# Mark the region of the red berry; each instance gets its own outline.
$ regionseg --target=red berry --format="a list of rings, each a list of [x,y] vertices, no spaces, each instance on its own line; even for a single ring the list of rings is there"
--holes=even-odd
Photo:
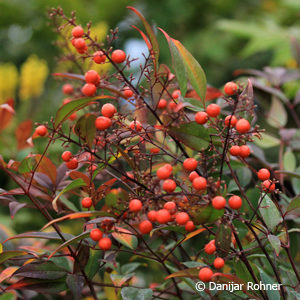
[[[219,210],[224,208],[226,205],[226,199],[224,197],[220,196],[217,196],[213,198],[212,201],[212,205],[214,208]]]
[[[171,111],[175,111],[176,107],[177,107],[177,103],[176,103],[172,101],[168,104],[169,111],[170,110]]]
[[[87,83],[91,83],[96,85],[99,84],[100,80],[100,75],[94,70],[90,70],[85,73],[85,80]]]
[[[106,59],[106,58],[105,54],[101,51],[96,51],[95,53],[94,51],[93,58],[94,62],[98,64],[104,63]]]
[[[215,104],[211,104],[209,105],[208,105],[206,109],[206,113],[211,117],[216,117],[220,114],[220,110],[221,110],[219,105]]]
[[[83,28],[81,26],[77,26],[73,28],[72,32],[72,36],[75,38],[79,38],[83,36],[84,32]]]
[[[235,195],[233,196],[231,196],[228,201],[229,207],[233,209],[236,209],[237,210],[241,208],[242,204],[242,200],[239,196]]]
[[[112,118],[113,116],[117,111],[115,107],[115,106],[110,103],[107,103],[103,105],[101,109],[101,112],[103,116],[108,118]]]
[[[270,178],[270,173],[268,169],[264,168],[260,169],[257,173],[258,178],[263,181],[264,181]]]
[[[249,156],[250,154],[250,149],[247,145],[244,145],[240,146],[240,154],[239,152],[240,157],[245,158]]]
[[[63,93],[67,95],[73,94],[74,93],[74,89],[72,85],[70,84],[64,84],[62,88]]]
[[[157,217],[157,211],[152,210],[150,211],[149,211],[147,215],[148,219],[152,222],[155,222]]]
[[[75,120],[77,116],[76,112],[74,112],[74,113],[70,115],[68,119],[72,121],[74,121]]]
[[[173,171],[173,168],[171,164],[168,163],[163,166],[166,168],[171,172]]]
[[[111,238],[105,237],[101,239],[100,239],[98,243],[100,249],[104,251],[109,250],[111,248],[112,242],[110,239]]]
[[[103,116],[98,117],[95,121],[95,125],[96,129],[103,131],[104,130],[108,129],[112,124],[112,123],[111,119]]]
[[[238,89],[237,85],[233,82],[227,82],[224,87],[224,92],[228,95],[230,96],[235,94],[236,93]]]
[[[188,158],[184,160],[183,165],[184,169],[188,171],[194,171],[197,167],[198,163],[197,160],[196,160],[193,158]]]
[[[85,50],[87,46],[86,47],[86,43],[84,39],[82,38],[76,38],[72,43],[77,50],[81,50],[81,51]]]
[[[46,135],[48,131],[46,127],[43,125],[38,126],[35,130],[36,134],[40,136],[44,136]]]
[[[194,230],[195,229],[195,225],[194,225],[193,221],[188,221],[185,225],[185,230],[188,232],[190,232]]]
[[[181,94],[181,91],[177,89],[173,91],[172,96],[173,99],[177,99]]]
[[[225,119],[225,125],[228,126],[229,126],[229,124],[230,122],[230,126],[234,127],[235,126],[237,122],[237,118],[233,115],[228,115]]]
[[[141,210],[142,208],[142,203],[141,201],[137,199],[134,199],[130,201],[129,204],[129,210],[132,212],[137,212]]]
[[[70,98],[65,98],[63,101],[63,105],[64,105],[72,101]]]
[[[170,172],[170,169],[164,166],[162,167],[160,167],[157,171],[157,177],[162,180],[167,179],[169,178],[172,172],[171,170]]]
[[[176,208],[176,203],[172,201],[168,201],[170,202],[166,202],[164,205],[164,208],[171,212],[171,213],[175,212],[177,207]]]
[[[81,90],[84,95],[90,97],[94,96],[97,90],[96,86],[94,84],[90,83],[86,83],[82,88]]]
[[[200,176],[198,174],[196,171],[194,171],[189,174],[189,179],[192,183],[194,179]]]
[[[184,212],[181,212],[177,214],[175,218],[176,221],[178,225],[185,225],[189,220],[190,219],[188,214]]]
[[[225,263],[223,259],[219,257],[217,257],[214,261],[214,266],[216,269],[220,269],[223,268],[223,267]]]
[[[91,230],[90,234],[90,238],[95,241],[98,241],[102,238],[103,234],[101,230],[97,228],[96,228],[92,230]]]
[[[160,149],[158,148],[151,148],[150,151],[151,153],[156,154],[160,152]]]
[[[165,224],[169,222],[171,219],[171,215],[168,210],[164,209],[162,209],[158,211],[156,217],[156,221],[161,224]]]
[[[146,234],[150,233],[153,227],[151,222],[147,220],[142,221],[139,225],[139,229],[142,234]]]
[[[268,192],[272,192],[274,191],[276,186],[275,187],[275,183],[271,183],[273,182],[269,180],[265,180],[263,183],[263,185],[264,191]]]
[[[131,98],[133,95],[133,91],[128,87],[127,87],[123,89],[123,94],[125,98]]]
[[[111,58],[114,63],[118,64],[124,62],[126,58],[126,55],[124,51],[117,49],[119,50],[114,50],[112,53]]]
[[[195,116],[195,120],[198,124],[202,124],[201,125],[206,123],[208,119],[208,114],[206,112],[200,111],[202,112],[197,112]]]
[[[62,156],[62,160],[66,162],[70,160],[72,156],[72,153],[69,151],[65,151],[63,152],[61,158]]]
[[[204,282],[209,282],[211,279],[213,275],[213,271],[209,268],[205,267],[201,269],[200,270],[198,275],[200,280]]]
[[[78,162],[76,158],[74,158],[70,159],[67,163],[66,161],[66,167],[67,165],[68,169],[76,169],[78,166]]]
[[[235,145],[231,147],[230,150],[230,154],[234,156],[239,156],[240,154],[240,147],[237,145]]]
[[[200,176],[199,176],[195,178],[192,183],[193,187],[197,190],[205,190],[207,185],[207,181],[204,177]]]
[[[174,180],[170,179],[166,179],[163,184],[162,188],[167,192],[170,193],[174,192],[174,191],[176,188],[176,184]]]
[[[136,120],[132,121],[130,124],[130,128],[133,130],[140,131],[142,130],[142,126],[140,122]]]
[[[160,99],[157,106],[159,109],[163,109],[166,108],[167,104],[167,101],[164,99]]]
[[[216,249],[216,247],[214,243],[212,242],[210,242],[206,244],[204,248],[204,250],[207,254],[211,255],[215,253]]]
[[[81,202],[82,206],[82,207],[86,208],[90,208],[93,204],[92,199],[90,197],[87,197],[83,198]]]
[[[238,132],[242,134],[245,133],[246,133],[250,130],[251,126],[248,120],[241,118],[243,119],[238,120],[235,127]]]

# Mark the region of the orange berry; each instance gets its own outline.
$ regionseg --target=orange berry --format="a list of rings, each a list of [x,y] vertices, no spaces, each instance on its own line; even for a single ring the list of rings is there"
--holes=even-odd
[[[112,118],[113,116],[117,111],[115,107],[115,106],[110,103],[107,103],[103,105],[101,109],[101,112],[103,116],[108,118]]]
[[[140,131],[142,130],[142,126],[140,122],[136,120],[132,121],[130,124],[130,128],[133,130]]]
[[[94,241],[98,241],[102,238],[103,234],[101,230],[97,228],[93,229],[92,229],[90,233],[90,238]]]
[[[100,80],[100,75],[94,70],[90,70],[85,73],[85,80],[87,83],[91,83],[96,85],[99,84]]]
[[[229,207],[233,209],[236,209],[237,210],[241,208],[242,204],[242,200],[239,196],[235,195],[233,196],[231,196],[228,201]]]
[[[217,257],[214,261],[214,266],[216,269],[220,269],[223,268],[223,267],[225,263],[223,259],[219,257]]]
[[[95,125],[96,129],[103,131],[104,130],[108,129],[112,124],[112,123],[111,119],[103,116],[98,117],[95,121]]]
[[[194,230],[195,229],[195,225],[194,225],[193,221],[189,220],[191,221],[188,221],[185,225],[185,230],[188,232],[190,232]]]
[[[195,178],[192,183],[193,187],[197,190],[205,190],[207,185],[207,181],[204,177],[200,176],[199,176]]]
[[[207,254],[211,255],[215,253],[216,249],[216,247],[214,243],[212,242],[210,242],[206,244],[204,248],[204,250]]]
[[[151,148],[150,151],[151,153],[156,154],[160,152],[160,149],[158,148]]]
[[[184,160],[183,165],[184,169],[188,171],[194,171],[197,167],[198,163],[197,160],[196,160],[193,158],[188,158]]]
[[[213,104],[208,105],[206,109],[206,113],[211,117],[216,117],[220,114],[220,110],[221,110],[219,105],[213,103]]]
[[[101,239],[100,239],[98,243],[100,249],[104,251],[109,250],[111,248],[112,242],[110,239],[111,238],[105,237]]]
[[[171,111],[175,111],[176,107],[177,107],[177,103],[176,103],[172,101],[168,104],[169,111],[170,110]]]
[[[171,172],[173,171],[173,168],[171,164],[168,163],[163,166],[166,168]]]
[[[196,171],[194,171],[189,174],[189,179],[192,183],[194,179],[200,176],[198,174]]]
[[[67,95],[73,94],[74,93],[74,89],[72,85],[70,84],[64,84],[62,88],[63,93]]]
[[[82,207],[86,208],[90,208],[93,204],[92,199],[90,197],[87,197],[83,198],[81,202],[82,206]]]
[[[73,46],[78,50],[81,52],[84,51],[84,53],[87,48],[87,46],[85,40],[82,38],[75,38],[72,42]]]
[[[206,112],[200,111],[199,113],[198,111],[195,115],[195,120],[198,124],[202,124],[201,125],[206,123],[208,120],[208,114]]]
[[[137,199],[134,199],[130,201],[129,204],[129,210],[132,212],[139,212],[142,208],[142,203],[141,201]]]
[[[81,26],[77,26],[73,28],[72,31],[72,36],[75,38],[79,38],[83,36],[84,32],[83,28]]]
[[[219,210],[223,209],[226,205],[226,199],[224,197],[220,196],[217,196],[213,198],[212,201],[212,205],[215,209]]]
[[[160,99],[157,106],[159,109],[163,109],[166,108],[167,104],[167,101],[164,99]]]
[[[247,120],[243,118],[239,120],[238,120],[235,127],[238,132],[242,134],[245,133],[246,133],[250,130],[251,126],[248,120]]]
[[[263,180],[263,187],[264,191],[269,192],[273,192],[275,189],[276,188],[275,183],[271,183],[273,182],[269,180],[265,180],[264,182]]]
[[[190,219],[188,214],[185,212],[181,212],[177,214],[175,218],[176,221],[178,225],[185,225],[189,220]]]
[[[152,210],[148,212],[147,217],[151,222],[155,222],[157,217],[157,211]]]
[[[146,234],[150,233],[153,227],[151,222],[147,220],[142,221],[139,225],[139,229],[142,234]]]
[[[124,51],[119,49],[112,51],[112,53],[111,58],[114,63],[119,64],[125,61],[126,59],[126,55]]]
[[[229,124],[230,122],[230,126],[234,127],[235,126],[237,122],[237,118],[233,115],[228,115],[225,119],[225,125],[228,126],[229,126]]]
[[[176,208],[176,203],[172,201],[169,201],[164,204],[164,208],[171,212],[172,213],[176,211],[177,207]]]
[[[160,167],[157,171],[157,177],[162,180],[167,179],[169,178],[172,173],[168,167],[164,166],[162,167]]]
[[[81,91],[84,95],[90,97],[94,96],[97,90],[96,86],[92,83],[87,83],[82,87]]]
[[[174,192],[174,191],[176,188],[176,184],[174,180],[170,179],[166,179],[163,184],[162,188],[167,192],[170,193]]]
[[[35,130],[35,133],[40,136],[44,136],[46,135],[48,131],[46,127],[43,125],[38,126]]]
[[[268,169],[264,168],[260,169],[257,173],[258,178],[263,181],[264,181],[270,178],[270,173]]]
[[[106,58],[105,54],[101,51],[96,51],[93,55],[93,59],[95,63],[100,64],[105,62]]]
[[[63,101],[63,105],[64,105],[72,101],[70,98],[65,98]]]
[[[66,162],[70,160],[72,156],[72,153],[69,151],[65,151],[63,152],[61,158],[62,156],[62,160]]]
[[[67,165],[68,169],[76,169],[78,166],[78,162],[76,158],[74,158],[70,159],[67,163],[66,161],[66,167]]]
[[[239,156],[240,154],[240,147],[237,145],[235,145],[231,147],[230,150],[229,149],[231,155],[234,156]]]
[[[162,209],[158,211],[157,210],[156,221],[161,224],[165,224],[169,222],[171,219],[171,215],[168,210],[164,209]]]
[[[200,280],[204,282],[209,282],[211,279],[213,275],[213,271],[209,268],[206,267],[202,268],[201,268],[198,275]]]
[[[240,146],[240,151],[239,156],[243,158],[245,158],[249,156],[250,154],[250,149],[247,145],[244,145]]]
[[[181,96],[181,91],[177,89],[175,90],[174,90],[172,94],[172,98],[175,99],[179,98],[180,94]]]
[[[131,98],[132,97],[134,93],[133,92],[129,87],[125,87],[123,91],[123,94],[125,98]]]
[[[236,93],[238,89],[237,85],[233,82],[227,82],[224,87],[224,92],[228,95],[230,96],[236,94]]]
[[[75,111],[74,113],[69,116],[68,119],[72,121],[74,121],[77,117],[77,115]]]

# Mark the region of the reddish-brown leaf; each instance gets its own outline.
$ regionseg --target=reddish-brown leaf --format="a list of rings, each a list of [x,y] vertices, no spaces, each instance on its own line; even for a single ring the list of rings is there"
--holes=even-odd
[[[12,98],[5,103],[1,105],[0,106],[0,131],[7,127],[11,120],[15,112],[13,106],[14,108],[14,102]]]
[[[20,150],[24,149],[25,148],[30,147],[30,144],[28,144],[27,139],[31,136],[32,128],[32,121],[30,120],[26,120],[21,123],[20,123],[15,132],[16,137],[17,141],[17,149]]]

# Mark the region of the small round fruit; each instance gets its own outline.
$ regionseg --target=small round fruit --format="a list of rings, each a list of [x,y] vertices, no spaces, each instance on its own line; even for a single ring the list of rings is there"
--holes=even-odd
[[[98,241],[102,238],[103,234],[101,230],[97,228],[93,229],[92,229],[90,233],[90,238],[94,241]]]
[[[248,120],[247,120],[243,118],[241,119],[239,119],[236,124],[235,127],[238,132],[242,134],[246,133],[250,130],[251,126]]]
[[[125,98],[131,98],[133,95],[134,94],[132,90],[128,87],[126,87],[125,89],[124,87],[123,94]]]
[[[196,160],[193,158],[188,158],[184,160],[183,165],[184,169],[188,171],[194,171],[197,167],[198,163],[197,160]]]
[[[269,180],[265,180],[264,182],[263,180],[263,185],[264,191],[269,192],[273,192],[275,189],[276,188],[275,183],[271,183],[273,182]]]
[[[190,219],[188,214],[184,212],[181,212],[177,214],[175,218],[176,221],[178,225],[185,225]]]
[[[227,95],[231,96],[235,94],[236,94],[236,93],[238,89],[237,85],[233,82],[227,82],[224,87],[224,91]]]
[[[165,166],[161,167],[157,170],[157,177],[162,180],[167,179],[169,178],[172,173],[172,171],[170,171],[170,169]]]
[[[83,198],[81,202],[82,206],[82,207],[86,208],[90,208],[93,204],[92,199],[90,197],[87,197]]]
[[[258,178],[263,181],[264,181],[270,178],[270,173],[268,169],[264,168],[260,169],[257,173]]]
[[[38,126],[35,130],[36,134],[40,136],[44,136],[46,135],[48,131],[46,127],[43,125]]]
[[[224,259],[223,259],[219,257],[217,257],[214,261],[214,266],[216,269],[220,269],[223,268],[224,264],[225,264]]]
[[[164,190],[169,193],[175,192],[174,191],[176,188],[176,184],[174,180],[170,179],[166,179],[164,182],[162,187],[163,189]]]
[[[192,183],[194,179],[200,176],[198,174],[196,171],[194,171],[189,174],[189,179]]]
[[[206,109],[206,113],[211,117],[216,117],[220,114],[220,110],[221,110],[219,105],[213,103],[213,104],[208,105]]]
[[[63,101],[63,105],[64,105],[72,101],[70,98],[65,98]]]
[[[229,126],[229,124],[230,122],[230,126],[234,127],[235,126],[237,122],[237,118],[233,115],[228,115],[225,119],[225,125],[228,126]]]
[[[231,196],[228,201],[229,207],[233,209],[237,209],[236,210],[240,209],[242,205],[242,201],[241,197],[240,197],[236,195],[232,196]]]
[[[245,158],[249,156],[251,152],[250,153],[250,149],[247,145],[243,145],[241,146],[240,147],[240,151],[239,156],[243,158]]]
[[[173,168],[171,164],[168,163],[163,166],[166,168],[171,172],[173,171]]]
[[[81,26],[77,26],[73,28],[72,31],[72,36],[75,38],[79,38],[83,36],[84,32],[83,28]]]
[[[87,46],[85,40],[82,38],[75,38],[72,43],[77,50],[83,51],[85,50]]]
[[[76,169],[78,166],[78,162],[76,158],[73,158],[71,159],[67,162],[66,163],[67,168],[70,169]]]
[[[97,90],[96,86],[92,83],[86,83],[82,88],[81,90],[84,95],[90,97],[94,96]]]
[[[160,152],[160,149],[155,147],[153,148],[151,148],[150,151],[152,154],[156,154]]]
[[[101,112],[103,116],[108,118],[112,118],[113,116],[117,111],[114,105],[110,103],[107,103],[103,105],[101,109]]]
[[[95,126],[97,130],[101,130],[102,131],[108,129],[112,124],[112,123],[111,119],[103,116],[98,117],[95,121]]]
[[[215,253],[216,249],[216,247],[214,243],[212,242],[210,242],[206,244],[204,248],[204,250],[207,254],[211,255]]]
[[[93,58],[94,62],[98,64],[104,63],[106,61],[106,57],[104,53],[101,51],[96,51],[95,53],[94,51]]]
[[[193,221],[189,220],[191,221],[188,221],[185,225],[185,230],[188,232],[190,232],[194,230],[195,229],[195,225],[194,225]]]
[[[157,210],[156,221],[161,224],[165,224],[169,222],[171,219],[171,215],[168,210],[164,209],[162,209],[158,211]]]
[[[94,70],[90,70],[85,73],[85,80],[87,83],[91,83],[96,85],[99,84],[100,80],[100,75]]]
[[[226,205],[226,199],[224,197],[220,196],[217,196],[213,198],[212,201],[212,205],[215,209],[219,210],[224,209],[224,208]]]
[[[239,156],[240,154],[240,146],[236,145],[235,145],[231,147],[230,150],[229,149],[231,155],[234,156]]]
[[[74,113],[70,115],[68,119],[72,121],[74,121],[77,117],[77,115],[75,111]]]
[[[157,106],[159,109],[163,109],[166,108],[167,104],[167,101],[164,99],[160,99]]]
[[[207,181],[204,177],[200,176],[194,179],[192,183],[193,187],[197,190],[205,190],[207,186]]]
[[[170,110],[171,111],[175,111],[175,110],[177,107],[177,103],[176,103],[172,101],[168,104],[169,111]]]
[[[109,250],[111,248],[112,242],[110,239],[111,238],[105,237],[101,239],[100,239],[98,243],[100,249],[104,251]]]
[[[140,122],[136,120],[132,121],[130,124],[130,128],[133,130],[140,131],[142,130],[142,126]]]
[[[157,212],[158,211],[152,210],[147,213],[147,217],[151,222],[155,222],[157,218]]]
[[[179,98],[180,94],[181,96],[181,91],[177,89],[175,90],[174,90],[172,94],[172,98],[175,99]]]
[[[142,234],[146,234],[150,233],[153,227],[151,222],[147,220],[142,221],[139,225],[139,229]]]
[[[208,121],[208,114],[206,112],[200,111],[202,112],[197,112],[195,115],[195,121],[199,124],[203,125],[204,124]]]
[[[112,53],[111,58],[114,63],[119,64],[125,61],[126,59],[126,55],[124,51],[119,49],[112,51]]]
[[[209,268],[207,267],[203,267],[205,268],[201,268],[198,275],[200,280],[203,282],[209,282],[211,279],[213,275],[213,271]]]
[[[142,203],[141,201],[137,199],[134,199],[130,201],[129,204],[129,210],[132,212],[139,212],[142,208]]]
[[[72,158],[72,153],[69,151],[65,151],[61,154],[63,155],[61,156],[63,161],[67,162],[68,161]]]
[[[169,201],[164,204],[164,208],[171,212],[172,213],[176,211],[177,207],[176,208],[176,203],[172,201]]]
[[[64,84],[62,88],[63,93],[67,95],[70,95],[74,93],[74,89],[72,85],[70,84]]]

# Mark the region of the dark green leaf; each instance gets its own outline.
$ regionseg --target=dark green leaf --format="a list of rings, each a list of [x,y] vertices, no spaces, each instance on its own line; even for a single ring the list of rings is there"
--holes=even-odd
[[[291,212],[294,214],[295,213],[300,214],[300,195],[299,195],[292,199],[292,200],[289,204],[287,208],[287,212],[286,212],[287,214]]]
[[[282,222],[282,219],[278,210],[276,206],[268,195],[265,195],[260,205],[259,210],[264,220],[268,227],[272,230],[281,222]]]
[[[265,271],[260,268],[258,268],[260,273],[261,279],[264,284],[272,284],[270,285],[276,284],[273,279],[266,274]],[[276,300],[280,300],[280,294],[278,290],[274,289],[266,289],[266,292],[269,298],[269,299]]]
[[[80,300],[81,298],[81,292],[84,285],[84,282],[83,277],[77,274],[68,274],[66,279],[66,283],[73,295],[75,300]]]
[[[232,237],[231,227],[229,225],[221,223],[218,227],[218,229],[216,235],[215,243],[217,248],[218,255],[221,257],[225,257],[227,256],[230,249],[230,248]]]
[[[153,292],[152,289],[133,288],[131,287],[125,287],[121,289],[121,295],[123,300],[134,300],[132,299],[139,300],[148,300],[152,299]]]
[[[95,124],[96,116],[88,113],[79,118],[79,119],[76,124],[74,130],[77,135],[91,148],[93,144],[96,133],[96,129]]]
[[[274,235],[268,235],[268,239],[270,243],[274,249],[276,253],[277,257],[279,254],[281,246],[281,242],[279,238],[280,237],[278,237]]]

